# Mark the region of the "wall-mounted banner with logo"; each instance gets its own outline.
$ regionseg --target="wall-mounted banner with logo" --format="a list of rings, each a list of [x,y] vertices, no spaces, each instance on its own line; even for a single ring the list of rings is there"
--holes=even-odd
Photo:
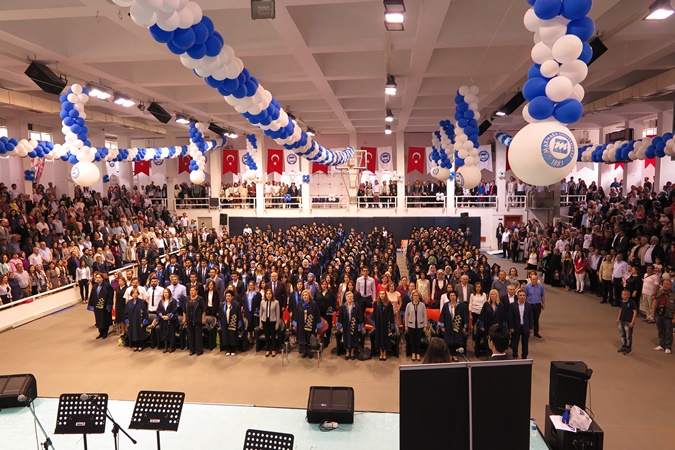
[[[290,151],[285,151],[283,157],[284,155],[284,172],[287,173],[291,172],[298,173],[300,172],[300,160],[298,156],[294,152]]]
[[[434,162],[432,155],[433,151],[433,147],[426,147],[425,150],[425,174],[429,174],[432,169],[438,165]]]
[[[484,169],[493,172],[494,170],[493,166],[492,151],[492,145],[482,145],[477,149],[479,150],[478,155],[478,160],[477,167],[482,170]]]
[[[377,168],[378,172],[387,171],[391,172],[394,171],[393,157],[392,154],[392,147],[377,147]]]

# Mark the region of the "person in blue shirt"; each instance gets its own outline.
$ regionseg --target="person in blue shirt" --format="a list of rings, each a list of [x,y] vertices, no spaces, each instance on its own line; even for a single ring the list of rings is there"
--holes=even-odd
[[[539,320],[541,313],[545,308],[545,293],[543,285],[539,282],[537,273],[532,273],[530,277],[530,283],[526,285],[524,289],[527,296],[527,302],[532,305],[534,320],[534,336],[538,338],[543,338],[539,333]]]

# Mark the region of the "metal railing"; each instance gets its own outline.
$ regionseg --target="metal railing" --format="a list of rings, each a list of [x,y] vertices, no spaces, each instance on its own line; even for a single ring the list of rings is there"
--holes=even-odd
[[[524,208],[526,207],[527,195],[515,195],[507,194],[507,200],[506,198],[507,208]]]
[[[208,197],[192,198],[182,198],[184,199],[178,198],[174,199],[175,209],[208,209],[210,204],[210,200]]]
[[[350,198],[348,195],[334,195],[319,195],[311,197],[311,207],[314,209],[336,209],[347,208],[349,204]]]
[[[560,207],[561,206],[569,206],[573,204],[578,203],[582,201],[585,201],[586,197],[585,195],[573,195],[565,194],[561,193]]]
[[[357,199],[357,206],[360,208],[397,208],[397,196],[379,196],[376,200],[375,197],[359,196]]]
[[[409,208],[425,207],[442,208],[446,208],[446,200],[445,196],[441,197],[433,196],[415,195],[410,196],[406,196],[406,207]]]
[[[497,207],[497,196],[485,195],[470,195],[468,196],[455,196],[454,199],[456,208],[468,208],[472,207],[487,208],[493,208]]]
[[[268,196],[264,198],[265,204],[265,209],[297,209],[302,208],[303,201],[301,196],[293,197],[288,194],[276,196]]]
[[[219,205],[220,209],[256,209],[257,201],[256,197],[229,197],[221,196],[219,199]]]

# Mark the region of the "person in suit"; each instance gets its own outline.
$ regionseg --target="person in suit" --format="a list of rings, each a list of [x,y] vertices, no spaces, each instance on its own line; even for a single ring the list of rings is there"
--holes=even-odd
[[[208,266],[208,262],[204,259],[202,260],[201,260],[199,265],[197,269],[198,279],[199,283],[205,284],[207,279],[210,277],[210,271]]]
[[[167,288],[164,288],[162,295],[162,299],[157,308],[156,322],[157,322],[159,329],[159,338],[164,344],[164,353],[170,353],[174,351],[175,334],[177,323],[177,306],[176,302],[172,297],[171,291]]]
[[[221,305],[221,310],[219,313],[219,323],[221,331],[221,345],[226,355],[234,356],[239,342],[238,335],[239,330],[242,325],[241,307],[238,302],[234,300],[235,292],[229,289],[225,294],[225,301]]]
[[[165,269],[167,276],[168,277],[173,274],[175,273],[181,275],[182,273],[182,267],[178,264],[177,260],[176,255],[172,255],[169,262],[166,264]]]
[[[147,281],[150,274],[152,270],[148,264],[147,258],[142,258],[141,263],[138,268],[138,278],[140,286],[146,286]]]
[[[275,299],[279,302],[280,310],[283,313],[286,309],[288,305],[288,293],[286,289],[286,284],[279,281],[279,274],[275,271],[270,274],[270,282],[268,286],[272,291],[274,299]]]
[[[170,279],[162,263],[158,262],[155,266],[155,268],[151,274],[158,279],[158,285],[164,287],[168,285]]]
[[[467,304],[458,302],[456,293],[453,291],[448,294],[449,301],[445,303],[441,311],[438,324],[444,334],[444,339],[446,346],[449,350],[452,357],[452,361],[457,361],[457,349],[465,347],[468,334],[469,318]]]
[[[492,353],[489,359],[490,361],[503,360],[508,360],[509,358],[505,352],[509,345],[510,333],[508,328],[499,324],[494,324],[488,331],[488,344]]]
[[[205,291],[200,295],[204,298],[206,309],[206,316],[212,316],[217,318],[220,310],[220,297],[218,292],[216,288],[216,282],[210,279],[207,283]],[[194,280],[196,277],[196,273],[192,277]],[[197,288],[202,288],[199,284]]]
[[[183,307],[183,320],[187,327],[189,354],[191,356],[195,354],[199,355],[203,354],[203,326],[205,322],[205,304],[203,298],[198,295],[198,290],[196,286],[191,286],[189,298],[185,303]]]
[[[232,274],[232,283],[231,283],[234,288],[236,294],[242,297],[246,289],[246,284],[239,278],[241,278],[239,272],[235,271]]]
[[[327,280],[323,279],[320,283],[320,287],[315,294],[315,299],[319,309],[322,318],[326,320],[328,327],[324,335],[324,348],[329,345],[331,336],[333,315],[336,309],[336,302],[335,295],[332,289],[329,288]]]
[[[198,295],[204,297],[205,291],[205,286],[197,280],[197,273],[193,272],[190,276],[189,282],[185,284],[185,287],[188,292],[191,287],[192,286],[196,286],[198,290]],[[214,281],[207,278],[207,283],[209,283],[209,281]],[[217,287],[215,291],[218,291]],[[218,292],[219,297],[220,299],[220,295]],[[214,283],[215,285],[215,280]]]
[[[421,351],[421,338],[428,325],[426,308],[424,304],[420,305],[421,295],[416,289],[411,293],[412,301],[406,306],[404,323],[406,332],[409,337],[409,344],[411,347],[411,356],[413,361],[421,361],[420,353]]]
[[[96,324],[99,333],[96,339],[105,339],[108,335],[109,328],[112,324],[112,318],[111,313],[114,300],[114,291],[106,279],[105,282],[101,273],[97,273],[94,277],[94,283],[91,292],[87,309],[94,312]]]
[[[253,342],[253,333],[255,329],[259,324],[259,319],[260,305],[262,298],[260,292],[256,291],[256,283],[252,279],[248,284],[248,289],[243,298],[243,312],[248,321],[248,327],[246,331],[249,335],[250,342]]]
[[[501,302],[498,291],[496,289],[492,289],[489,294],[489,300],[483,304],[476,326],[482,333],[488,332],[495,325],[500,325],[508,328],[509,320],[509,311],[507,306]],[[491,349],[488,342],[486,342],[487,350],[490,351]]]
[[[260,305],[260,324],[259,328],[264,332],[265,340],[265,348],[266,350],[265,357],[269,357],[271,352],[272,357],[276,357],[276,350],[278,349],[277,336],[278,325],[281,323],[281,310],[279,302],[274,296],[272,289],[266,289],[264,297]]]
[[[517,360],[519,345],[522,341],[522,351],[521,355],[522,359],[526,359],[528,355],[529,345],[529,337],[534,331],[534,317],[531,304],[527,302],[527,295],[524,290],[519,290],[517,295],[518,301],[510,305],[510,321],[509,323],[512,340],[513,358]]]
[[[359,333],[364,326],[363,321],[363,314],[355,300],[355,295],[351,292],[345,293],[345,301],[342,305],[338,314],[336,327],[341,333],[342,344],[346,352],[345,360],[356,359],[355,351],[359,345]]]
[[[197,272],[192,266],[191,260],[187,259],[184,263],[179,272],[180,276],[179,277],[181,284],[186,285],[190,282],[190,275],[193,273],[197,274]]]
[[[221,277],[217,275],[217,269],[212,267],[209,271],[209,276],[203,284],[206,285],[210,281],[214,281],[220,298],[224,298],[225,291],[226,285],[225,287],[224,281]]]
[[[460,278],[460,283],[455,285],[455,291],[457,294],[457,298],[458,302],[463,303],[468,303],[470,297],[474,292],[474,287],[469,282],[469,275],[462,275]]]

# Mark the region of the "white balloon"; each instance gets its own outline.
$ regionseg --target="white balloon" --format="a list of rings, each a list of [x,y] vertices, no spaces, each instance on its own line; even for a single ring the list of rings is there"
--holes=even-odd
[[[162,30],[167,31],[174,31],[179,27],[180,23],[180,17],[178,13],[174,11],[173,13],[157,13],[157,24]]]
[[[200,66],[199,66],[194,69],[195,71],[200,77],[205,78],[211,75],[211,71],[204,68]]]
[[[142,27],[149,27],[153,25],[157,22],[157,16],[155,10],[150,7],[147,3],[137,1],[131,5],[130,12],[131,17],[134,22],[138,25]]]
[[[82,140],[78,139],[77,138],[74,142],[74,146],[79,149],[81,149],[82,148],[84,144]]]
[[[223,66],[213,71],[211,75],[214,79],[219,80],[225,80],[229,74],[228,69],[226,65],[223,65]]]
[[[213,57],[205,56],[200,61],[201,65],[204,69],[209,71],[212,72],[222,66],[222,63],[218,56]]]
[[[576,163],[578,146],[574,137],[567,127],[557,122],[546,122],[532,123],[526,126],[518,132],[511,143],[508,157],[509,163],[516,177],[531,185],[540,186],[547,186],[558,182],[569,175]]]
[[[562,64],[559,74],[569,79],[575,85],[580,83],[585,80],[588,74],[588,66],[582,60],[575,59],[574,61]]]
[[[460,149],[462,150],[458,150],[457,155],[459,158],[464,159],[468,157],[469,155],[469,154],[468,150],[464,149]]]
[[[583,44],[579,37],[572,35],[565,35],[560,38],[553,44],[552,51],[552,55],[554,59],[561,63],[568,63],[574,61],[581,55],[583,48]]]
[[[543,41],[542,40],[539,30],[537,30],[537,31],[533,33],[533,41],[535,45]]]
[[[235,55],[234,51],[232,47],[226,44],[222,46],[222,49],[220,55],[221,59],[226,65],[231,63],[235,57]]]
[[[550,46],[551,46],[562,36],[566,35],[567,31],[567,21],[561,16],[560,16],[553,19],[544,21],[543,20],[542,25],[539,30],[540,36],[543,42]]]
[[[164,12],[173,12],[177,10],[178,10],[179,6],[180,0],[162,0],[161,5],[160,3],[159,9]]]
[[[469,89],[470,94],[474,96],[478,96],[480,90],[478,86],[472,85]]]
[[[470,156],[467,156],[464,160],[466,166],[474,166],[476,165],[476,161],[474,157]]]
[[[200,185],[204,183],[205,179],[206,179],[205,174],[202,170],[195,170],[197,171],[192,171],[190,174],[190,181],[194,184]]]
[[[481,116],[479,111],[475,110],[477,111],[474,111],[474,118],[477,122],[479,120]]]
[[[481,180],[481,171],[475,166],[468,166],[464,165],[458,169],[455,175],[455,182],[458,187],[461,188],[471,189],[479,185]]]
[[[184,9],[189,9],[191,12],[193,16],[193,25],[198,23],[202,20],[203,14],[201,7],[197,3],[190,1],[185,5]]]
[[[529,31],[534,32],[538,31],[542,25],[540,20],[535,13],[534,8],[529,8],[526,12],[523,20],[525,28]]]
[[[470,93],[469,88],[468,86],[461,86],[458,91],[460,95],[465,96],[469,94]]]
[[[179,11],[185,8],[186,5],[188,4],[189,0],[179,0],[179,5],[177,9]]]
[[[88,102],[89,97],[87,94],[81,93],[79,94],[78,95],[78,100],[80,103],[85,104]]]
[[[72,103],[77,103],[79,100],[79,98],[77,94],[73,93],[67,95],[67,100]]]
[[[180,55],[180,57],[181,63],[187,68],[191,69],[195,69],[201,65],[201,60],[197,60],[190,57],[187,52]]]
[[[538,64],[542,64],[547,61],[553,58],[552,51],[545,43],[539,42],[532,48],[531,53],[531,57],[534,62]]]
[[[474,143],[471,141],[467,140],[467,141],[463,143],[463,148],[469,151],[474,148]]]
[[[77,95],[82,93],[82,86],[79,84],[76,83],[71,86],[71,88],[72,92]]]
[[[179,20],[179,28],[187,29],[191,27],[194,23],[194,17],[192,11],[189,9],[185,9],[181,10],[178,10]]]
[[[95,159],[95,155],[90,153],[88,154],[80,153],[77,157],[79,162],[88,162],[90,163],[94,161]]]
[[[148,8],[150,8],[156,12],[157,12],[161,11],[162,3],[163,5],[163,0],[137,0],[137,2],[146,3]]]
[[[245,178],[250,181],[256,180],[255,179],[257,175],[255,170],[249,169],[248,169],[245,174]]]
[[[475,112],[478,108],[478,104],[476,103],[470,103],[469,105],[469,109]]]
[[[431,168],[430,175],[433,177],[439,180],[443,180],[443,181],[448,179],[450,175],[450,169],[445,168],[438,166]]]
[[[573,83],[567,78],[563,76],[557,76],[548,82],[545,89],[547,97],[554,102],[560,102],[569,98],[572,93],[573,87]]]
[[[113,0],[113,2],[117,5],[121,7],[127,7],[131,6],[134,2],[136,0]]]
[[[71,168],[71,179],[77,184],[84,187],[92,187],[100,178],[100,172],[97,166],[93,163],[80,161]]]
[[[558,75],[560,68],[559,64],[555,60],[551,59],[546,61],[541,64],[540,73],[546,78],[552,78]]]

